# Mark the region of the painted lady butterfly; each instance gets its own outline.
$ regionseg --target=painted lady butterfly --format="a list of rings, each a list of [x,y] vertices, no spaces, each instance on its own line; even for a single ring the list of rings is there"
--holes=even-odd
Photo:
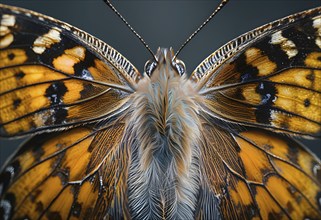
[[[146,64],[146,73],[142,74],[126,59],[110,46],[75,27],[43,15],[23,9],[1,5],[0,58],[0,135],[7,137],[37,134],[24,144],[2,170],[0,182],[0,214],[5,218],[101,218],[105,217],[146,219],[169,218],[199,218],[210,219],[222,217],[227,219],[270,218],[303,218],[316,219],[321,217],[320,205],[321,191],[320,161],[300,144],[287,136],[320,137],[321,115],[321,8],[311,9],[265,25],[230,42],[209,56],[187,77],[183,63],[175,57],[170,49],[159,49],[156,55],[157,62],[152,60]]]

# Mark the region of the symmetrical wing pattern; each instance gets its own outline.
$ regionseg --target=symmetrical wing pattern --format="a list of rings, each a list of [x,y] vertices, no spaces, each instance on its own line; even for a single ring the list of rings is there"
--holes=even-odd
[[[5,219],[123,219],[138,218],[175,219],[180,217],[206,219],[321,219],[321,162],[298,142],[287,136],[319,137],[321,132],[321,7],[296,14],[258,28],[230,42],[204,60],[191,75],[190,80],[181,75],[172,50],[160,49],[150,70],[150,75],[143,78],[133,65],[109,45],[70,25],[32,11],[0,4],[0,136],[9,137],[34,134],[6,164],[0,175],[0,216]]]

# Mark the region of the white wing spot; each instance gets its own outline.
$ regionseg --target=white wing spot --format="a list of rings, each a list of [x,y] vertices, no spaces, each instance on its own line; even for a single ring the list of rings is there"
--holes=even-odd
[[[46,49],[46,48],[50,48],[52,45],[61,41],[60,32],[60,30],[56,28],[52,28],[49,32],[37,38],[34,42],[33,47],[33,51],[38,54],[42,54]]]
[[[5,26],[10,27],[14,26],[16,21],[15,18],[15,16],[13,15],[4,14],[3,16],[2,14],[2,18],[0,24],[1,22],[1,26]]]
[[[297,55],[298,54],[298,50],[297,50],[295,45],[294,42],[282,36],[282,31],[279,31],[272,34],[270,43],[273,44],[278,44],[280,45],[282,50],[287,54],[288,58],[291,58]]]
[[[319,164],[317,164],[313,166],[313,173],[316,177],[318,173],[318,172],[321,168]]]
[[[15,25],[16,21],[16,17],[13,15],[3,14],[0,21],[0,49],[7,47],[14,41],[14,35],[9,32],[11,32],[9,27],[13,27]]]
[[[14,38],[13,34],[8,34],[6,35],[2,38],[0,40],[0,49],[8,47],[14,40]]]
[[[321,27],[321,16],[318,16],[314,18],[313,23],[313,27],[317,29],[320,29]]]
[[[6,166],[5,172],[6,172],[10,173],[11,179],[14,175],[14,171],[15,173],[14,167],[10,166],[8,166],[7,168]]]
[[[0,26],[0,36],[3,36],[9,33],[10,33],[10,29],[6,26]]]
[[[316,30],[317,28],[316,34],[317,36],[315,42],[318,47],[321,48],[321,16],[316,17],[313,21],[313,26]]]
[[[55,121],[54,114],[54,110],[50,109],[40,113],[36,113],[33,118],[33,119],[35,123],[38,127],[44,126],[48,120],[52,120],[53,122]]]

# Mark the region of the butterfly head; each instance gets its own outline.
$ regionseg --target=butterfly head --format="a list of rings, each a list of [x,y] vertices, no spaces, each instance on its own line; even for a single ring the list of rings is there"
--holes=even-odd
[[[146,62],[144,70],[146,75],[150,76],[151,78],[154,73],[154,72],[165,70],[172,70],[170,71],[176,75],[181,76],[185,74],[186,72],[185,64],[180,60],[175,57],[174,52],[172,48],[158,48],[157,53],[156,51],[155,59],[151,60],[149,60]]]

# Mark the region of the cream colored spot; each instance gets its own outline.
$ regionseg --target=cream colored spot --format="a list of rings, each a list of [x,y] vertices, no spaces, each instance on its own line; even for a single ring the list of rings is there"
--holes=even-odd
[[[37,127],[39,127],[44,126],[47,121],[54,115],[54,110],[48,110],[44,111],[40,113],[36,113],[33,118],[33,121]]]
[[[317,165],[314,165],[312,169],[313,169],[313,173],[316,177],[318,173],[321,169],[320,165],[319,164],[315,164]]]
[[[316,34],[317,36],[315,42],[318,47],[321,48],[321,16],[318,16],[314,18],[313,22],[313,26],[316,30],[317,28]]]
[[[0,39],[0,49],[7,47],[13,42],[14,38],[13,34],[10,34],[10,30],[9,27],[11,27],[15,25],[16,19],[15,21],[15,16],[6,14],[3,14],[0,23],[0,36],[4,36],[1,38]]]
[[[4,26],[11,27],[15,25],[16,19],[15,21],[15,16],[13,15],[4,14],[2,17],[1,22],[1,26]]]
[[[313,23],[313,27],[317,29],[320,29],[321,27],[321,16],[318,16],[314,18]]]
[[[7,34],[5,37],[1,38],[0,43],[0,49],[8,47],[12,42],[13,42],[14,38],[12,34]]]
[[[297,55],[298,54],[298,50],[296,48],[295,44],[290,40],[282,36],[282,31],[279,31],[273,34],[272,33],[271,44],[278,44],[280,45],[282,50],[287,54],[288,58],[291,58]]]
[[[50,48],[52,45],[61,41],[60,32],[58,29],[54,28],[50,30],[48,30],[50,31],[46,34],[37,38],[34,42],[33,47],[33,51],[38,54],[42,54],[46,49],[46,48]]]
[[[6,26],[0,26],[0,36],[3,36],[9,33],[10,33],[10,29]]]

